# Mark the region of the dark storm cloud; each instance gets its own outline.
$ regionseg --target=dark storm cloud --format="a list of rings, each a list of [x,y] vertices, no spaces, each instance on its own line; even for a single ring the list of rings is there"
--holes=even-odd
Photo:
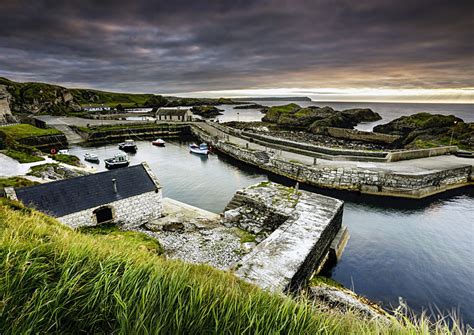
[[[1,0],[0,5],[0,75],[19,80],[33,80],[125,91],[178,92],[259,87],[365,87],[392,86],[436,88],[443,87],[472,87],[474,75],[473,56],[474,6],[472,1],[382,1],[376,0],[348,1],[133,1],[19,1]]]

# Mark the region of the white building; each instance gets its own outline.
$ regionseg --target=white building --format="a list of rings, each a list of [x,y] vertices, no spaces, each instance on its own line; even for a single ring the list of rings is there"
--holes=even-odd
[[[192,113],[190,108],[174,107],[160,107],[156,113],[156,120],[159,121],[192,121],[193,119],[193,113]]]

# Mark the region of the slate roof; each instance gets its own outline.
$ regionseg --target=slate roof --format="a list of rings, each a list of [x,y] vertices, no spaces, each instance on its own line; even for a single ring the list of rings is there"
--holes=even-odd
[[[156,115],[170,116],[183,116],[188,112],[191,110],[187,108],[160,108],[156,113]]]
[[[58,217],[95,207],[155,190],[157,187],[144,167],[141,163],[138,165],[79,177],[21,188],[15,189],[17,198],[26,205],[53,216]],[[112,179],[116,179],[117,193],[114,192]]]

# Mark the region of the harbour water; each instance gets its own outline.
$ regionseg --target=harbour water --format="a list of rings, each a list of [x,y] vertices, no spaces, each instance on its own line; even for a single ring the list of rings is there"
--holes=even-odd
[[[375,125],[387,123],[401,116],[425,112],[435,114],[454,115],[462,119],[466,122],[474,122],[474,104],[439,104],[417,103],[382,103],[348,102],[320,102],[314,101],[310,102],[306,101],[259,101],[255,103],[267,106],[273,106],[291,103],[295,103],[303,107],[312,106],[329,106],[336,110],[342,110],[354,108],[369,108],[381,115],[382,120],[374,122],[359,124],[356,128],[360,130],[371,131]],[[234,105],[222,105],[218,107],[224,110],[223,115],[216,117],[220,122],[237,121],[260,121],[263,116],[259,109],[234,109]]]
[[[330,272],[331,276],[356,292],[382,304],[386,307],[397,306],[400,297],[407,301],[408,305],[418,311],[423,309],[446,312],[458,310],[466,323],[474,324],[474,189],[465,188],[433,198],[417,201],[363,196],[353,193],[325,191],[312,188],[310,190],[339,198],[345,201],[344,224],[349,226],[351,237],[342,259]],[[170,141],[164,148],[152,146],[149,142],[139,141],[137,153],[130,156],[133,165],[146,160],[158,177],[163,187],[165,196],[217,213],[222,211],[237,189],[273,178],[257,170],[221,156],[211,155],[207,158],[189,153],[187,142]],[[105,170],[102,159],[110,157],[118,150],[116,144],[94,148],[72,147],[70,153],[82,158],[85,152],[95,153],[101,158],[98,170]],[[279,182],[290,183],[278,178]]]

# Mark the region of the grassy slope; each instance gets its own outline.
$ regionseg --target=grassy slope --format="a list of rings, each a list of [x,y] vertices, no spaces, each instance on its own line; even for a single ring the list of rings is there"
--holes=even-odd
[[[20,177],[3,177],[5,178],[0,178],[0,190],[1,188],[10,187],[23,187],[30,186],[38,184],[38,182],[32,181],[28,179]]]
[[[15,140],[17,140],[29,137],[34,137],[52,135],[58,135],[62,134],[62,132],[53,128],[41,129],[43,128],[38,128],[28,124],[17,124],[0,128],[0,132],[2,132],[9,136]]]
[[[76,333],[80,332],[134,334],[138,333],[157,334],[190,333],[194,334],[225,333],[239,334],[248,333],[272,334],[276,333],[295,334],[340,334],[389,333],[398,334],[428,332],[426,324],[415,326],[411,323],[402,327],[397,321],[391,327],[372,321],[363,321],[351,314],[342,315],[332,311],[320,311],[303,301],[297,302],[290,298],[268,293],[239,280],[230,273],[221,272],[206,266],[191,265],[175,260],[166,260],[148,248],[139,247],[134,239],[100,234],[86,234],[71,230],[46,216],[11,203],[0,207],[0,334],[39,333]]]

